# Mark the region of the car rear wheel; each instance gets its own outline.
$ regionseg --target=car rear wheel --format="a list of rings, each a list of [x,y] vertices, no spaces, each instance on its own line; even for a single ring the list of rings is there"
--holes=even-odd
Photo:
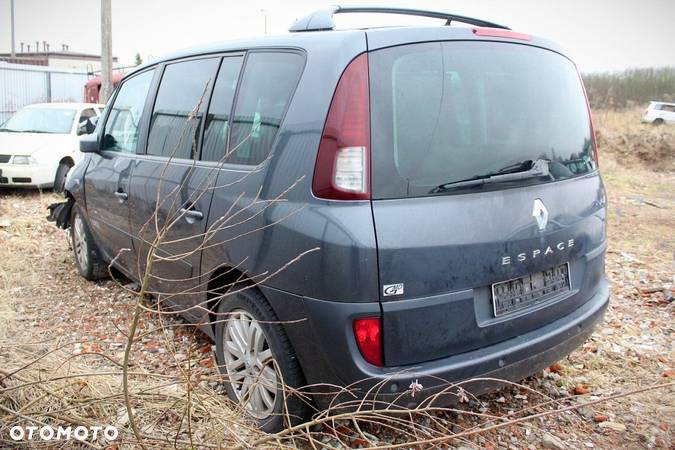
[[[67,161],[63,161],[58,166],[54,182],[54,191],[61,194],[64,190],[66,178],[69,171],[73,166],[73,164]]]
[[[107,266],[103,260],[97,247],[85,218],[81,210],[78,205],[74,205],[71,217],[71,227],[72,245],[74,253],[76,265],[80,274],[87,280],[95,280],[106,277],[108,274]]]
[[[296,388],[304,385],[304,378],[296,359],[295,354],[281,325],[264,297],[255,287],[250,286],[244,290],[224,297],[218,307],[215,329],[216,341],[216,357],[220,371],[225,377],[225,388],[230,399],[239,404],[250,417],[254,419],[263,431],[274,432],[281,430],[287,422],[287,417],[293,423],[297,423],[308,415],[309,408],[295,395],[290,395],[286,386]]]

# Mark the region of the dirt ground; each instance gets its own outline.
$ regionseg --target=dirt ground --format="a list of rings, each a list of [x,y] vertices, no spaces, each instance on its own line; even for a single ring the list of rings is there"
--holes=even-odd
[[[111,280],[91,283],[78,276],[65,233],[46,221],[46,206],[60,198],[51,192],[0,190],[0,447],[21,446],[8,440],[8,428],[27,417],[75,422],[101,421],[125,428],[128,424],[120,398],[119,362],[123,355],[130,314],[135,304],[133,296]],[[601,148],[601,169],[609,196],[609,246],[606,270],[611,286],[612,300],[604,322],[584,345],[561,362],[525,381],[523,387],[509,388],[460,405],[461,412],[442,412],[448,435],[491,423],[487,418],[505,420],[536,414],[556,405],[560,407],[599,400],[652,386],[675,382],[674,320],[675,171],[672,146],[655,162],[640,163],[633,154],[628,158],[621,143],[623,117],[607,113],[595,122],[607,148]],[[221,398],[208,340],[171,317],[144,314],[141,324],[142,334],[132,358],[133,379],[141,386],[150,373],[165,380],[180,380],[190,368],[189,376],[204,407],[187,420],[174,412],[186,393],[170,382],[154,387],[176,402],[142,401],[142,387],[134,407],[143,422],[143,433],[170,437],[167,441],[155,441],[155,447],[191,446],[185,423],[194,423],[193,445],[208,441],[229,447],[234,441],[220,439],[223,429],[239,429],[238,439],[250,443],[259,438]],[[672,385],[530,420],[443,443],[438,448],[531,449],[592,449],[675,448],[675,389]],[[318,427],[319,440],[324,447],[386,446],[405,442],[410,437],[373,424],[363,425],[367,441],[357,438],[352,424],[343,420],[337,427]],[[63,373],[79,373],[74,382],[47,385],[48,391],[38,389],[35,380],[52,379]],[[438,424],[425,416],[418,420],[420,430],[433,429]],[[131,446],[128,429],[119,448]],[[662,132],[644,128],[649,137]],[[10,414],[9,410],[21,412],[23,419]],[[66,448],[71,444],[43,445]],[[552,399],[547,406],[535,406]]]

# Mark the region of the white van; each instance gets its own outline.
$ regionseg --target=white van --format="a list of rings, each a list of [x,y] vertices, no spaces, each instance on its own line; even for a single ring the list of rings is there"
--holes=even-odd
[[[661,125],[665,123],[670,124],[675,124],[675,103],[670,103],[651,101],[649,105],[641,119],[641,123],[650,123],[656,125]]]

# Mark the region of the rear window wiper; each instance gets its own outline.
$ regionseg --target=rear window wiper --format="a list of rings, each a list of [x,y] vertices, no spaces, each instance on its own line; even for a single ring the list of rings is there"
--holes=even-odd
[[[466,179],[442,184],[433,189],[428,193],[439,193],[455,189],[478,186],[487,184],[514,181],[531,178],[547,177],[551,177],[549,166],[549,160],[543,159],[529,160],[507,166],[495,172]]]

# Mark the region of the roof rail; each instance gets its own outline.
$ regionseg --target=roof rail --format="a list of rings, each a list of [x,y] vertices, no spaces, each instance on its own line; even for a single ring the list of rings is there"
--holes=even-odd
[[[333,15],[339,13],[378,13],[407,15],[445,19],[446,21],[445,26],[450,25],[453,21],[481,27],[499,28],[509,30],[508,27],[494,23],[469,17],[441,12],[403,8],[395,8],[372,6],[339,6],[336,5],[318,10],[296,21],[289,29],[290,32],[318,31],[333,30],[335,26]]]

